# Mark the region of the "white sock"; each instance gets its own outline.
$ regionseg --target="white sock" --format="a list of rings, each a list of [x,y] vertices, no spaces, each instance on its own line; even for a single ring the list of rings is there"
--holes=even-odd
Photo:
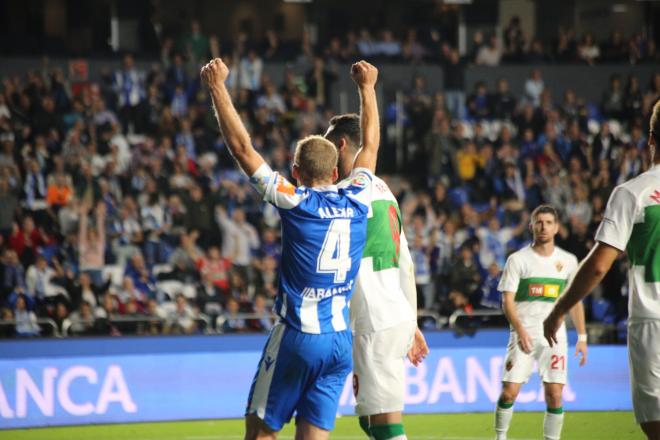
[[[551,413],[546,411],[544,419],[544,440],[559,440],[563,424],[564,416],[563,409],[562,412],[558,414]]]
[[[513,414],[513,407],[507,408],[501,408],[499,404],[496,407],[495,422],[496,440],[507,440],[507,434]]]

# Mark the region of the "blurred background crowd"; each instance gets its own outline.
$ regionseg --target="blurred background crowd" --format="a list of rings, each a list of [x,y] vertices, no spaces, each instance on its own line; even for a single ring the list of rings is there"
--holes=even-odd
[[[270,309],[277,290],[280,257],[278,212],[262,203],[233,162],[218,131],[207,92],[199,86],[198,67],[211,57],[222,56],[231,71],[228,81],[237,108],[256,146],[274,169],[288,176],[296,139],[325,131],[328,119],[339,111],[331,105],[336,80],[349,72],[347,64],[363,57],[377,63],[429,64],[443,66],[444,88],[429,87],[426,75],[410,70],[410,86],[382,99],[383,150],[392,149],[397,128],[405,148],[405,158],[383,176],[400,202],[406,233],[415,262],[421,324],[429,328],[442,327],[456,311],[468,316],[482,310],[500,310],[501,300],[497,285],[507,255],[530,242],[529,212],[543,202],[559,208],[562,223],[556,244],[583,259],[593,244],[593,236],[613,187],[645,170],[650,163],[646,142],[650,109],[660,95],[660,70],[648,76],[613,74],[599,101],[585,99],[578,89],[553,90],[545,85],[543,63],[658,63],[659,56],[653,39],[614,31],[605,42],[561,28],[550,44],[524,34],[519,17],[513,17],[498,35],[475,31],[465,51],[439,33],[412,29],[397,35],[386,29],[349,31],[316,45],[307,31],[300,40],[284,40],[272,29],[256,40],[246,30],[225,41],[206,32],[195,19],[180,33],[154,35],[159,60],[146,66],[129,53],[122,56],[119,69],[102,69],[83,81],[44,60],[41,66],[5,76],[0,95],[0,306],[3,336],[92,335],[268,331],[272,325]],[[623,326],[626,318],[626,259],[621,258],[588,303],[588,321]],[[506,78],[479,82],[467,91],[464,71],[467,65],[497,66],[502,63],[530,64],[522,93],[514,93]],[[285,68],[279,78],[266,73],[269,63],[293,62],[304,69]],[[46,317],[56,328],[42,325]]]

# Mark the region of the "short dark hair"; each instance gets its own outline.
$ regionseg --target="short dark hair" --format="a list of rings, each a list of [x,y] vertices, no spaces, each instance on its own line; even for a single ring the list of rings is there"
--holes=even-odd
[[[325,137],[332,142],[336,146],[338,141],[343,137],[348,141],[348,144],[351,149],[356,150],[359,148],[360,144],[361,131],[360,130],[360,116],[354,113],[350,113],[346,114],[338,115],[330,119],[329,124],[329,129]]]
[[[658,143],[660,135],[660,99],[654,103],[650,124],[650,132]]]
[[[556,222],[559,222],[559,215],[557,210],[554,206],[547,204],[542,204],[535,208],[531,215],[531,219],[533,223],[539,214],[552,214]]]

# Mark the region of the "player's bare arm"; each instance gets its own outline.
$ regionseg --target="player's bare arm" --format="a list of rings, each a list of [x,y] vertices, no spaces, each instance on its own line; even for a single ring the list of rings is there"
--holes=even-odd
[[[522,325],[519,319],[515,305],[515,292],[505,291],[503,297],[503,310],[507,319],[518,336],[518,343],[523,352],[527,353],[531,353],[533,345],[533,342],[531,337]]]
[[[250,137],[231,101],[231,96],[224,85],[229,73],[228,68],[220,58],[214,58],[201,69],[200,75],[210,92],[215,110],[219,128],[231,153],[239,165],[248,176],[252,176],[261,165],[265,163],[260,154],[253,148]]]
[[[363,167],[375,172],[380,141],[380,128],[375,86],[378,75],[378,69],[364,60],[352,65],[351,74],[353,81],[357,84],[360,97],[360,103],[361,147],[354,161],[353,168]]]
[[[600,283],[615,261],[621,252],[620,250],[613,247],[602,242],[597,242],[593,249],[580,266],[573,280],[567,288],[565,292],[558,301],[550,314],[544,322],[544,335],[551,346],[557,343],[557,338],[556,334],[567,312],[570,310],[588,294]]]
[[[571,319],[577,331],[578,335],[586,335],[586,321],[583,303],[579,300],[570,310]],[[587,357],[587,341],[578,339],[576,346],[575,356],[580,356],[580,360],[579,365],[582,366],[586,363]]]
[[[401,287],[414,313],[417,314],[417,294],[414,273],[414,263],[410,254],[408,243],[403,229],[400,236],[400,250],[399,267]],[[424,336],[420,329],[416,328],[412,345],[408,352],[407,356],[410,362],[415,366],[419,366],[430,352]]]

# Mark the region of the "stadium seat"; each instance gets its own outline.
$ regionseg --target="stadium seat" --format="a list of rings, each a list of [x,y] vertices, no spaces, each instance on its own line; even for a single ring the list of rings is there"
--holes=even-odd
[[[169,280],[165,281],[159,281],[156,283],[157,289],[163,292],[170,300],[174,300],[177,294],[184,293],[184,285],[182,282],[174,280]]]

